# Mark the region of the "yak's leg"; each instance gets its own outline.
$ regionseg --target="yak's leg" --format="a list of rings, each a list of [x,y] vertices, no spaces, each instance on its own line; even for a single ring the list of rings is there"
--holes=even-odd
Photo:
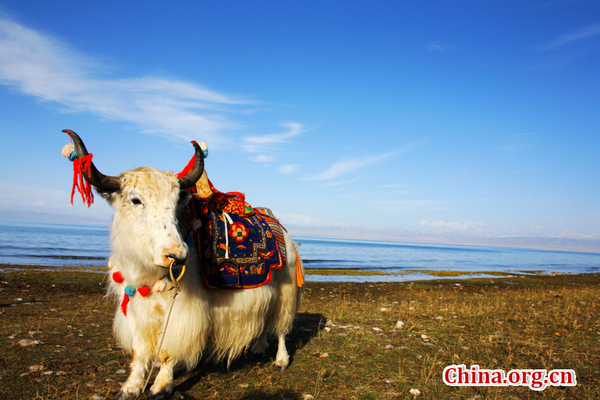
[[[121,400],[135,398],[139,396],[142,390],[144,383],[144,378],[148,368],[149,360],[148,356],[149,352],[145,351],[137,351],[133,350],[133,360],[131,364],[131,372],[127,380],[123,385],[116,398]]]
[[[173,378],[175,365],[176,363],[171,355],[165,351],[161,351],[160,357],[161,363],[160,370],[150,390],[150,398],[157,400],[170,398],[174,388],[174,383]]]
[[[278,349],[276,357],[275,365],[281,372],[285,371],[289,363],[289,357],[286,346],[285,340],[286,334],[278,334]]]
[[[253,354],[265,354],[265,353],[269,346],[267,340],[267,332],[268,331],[264,330],[260,337],[257,339],[251,350]]]

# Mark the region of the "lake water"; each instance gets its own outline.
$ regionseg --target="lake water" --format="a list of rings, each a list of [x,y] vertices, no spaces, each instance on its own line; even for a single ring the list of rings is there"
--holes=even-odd
[[[105,225],[82,225],[36,222],[17,220],[6,220],[0,220],[0,263],[5,264],[39,265],[50,266],[81,266],[104,267],[110,254],[109,245],[109,227]]]
[[[378,276],[342,276],[334,277],[316,274],[308,275],[308,281],[397,281],[428,278],[428,276],[409,274],[396,275],[401,272],[416,270],[477,272],[502,272],[533,271],[571,273],[600,272],[600,253],[536,250],[507,248],[366,241],[294,237],[301,245],[298,249],[306,268],[325,269],[347,269],[390,273],[394,275]],[[109,227],[102,225],[84,225],[30,222],[18,220],[0,220],[0,264],[42,265],[53,266],[86,266],[94,268],[104,268],[109,254]]]

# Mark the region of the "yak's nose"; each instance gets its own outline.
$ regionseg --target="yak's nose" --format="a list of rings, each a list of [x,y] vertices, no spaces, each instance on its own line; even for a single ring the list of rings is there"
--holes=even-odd
[[[172,264],[175,266],[183,265],[188,254],[188,250],[187,245],[183,244],[177,246],[173,246],[169,248],[165,248],[161,251],[156,254],[154,262],[156,265],[168,268]]]
[[[183,265],[185,261],[185,258],[183,258],[179,255],[173,254],[174,253],[169,253],[165,255],[167,256],[166,257],[170,259],[174,262],[174,266]]]

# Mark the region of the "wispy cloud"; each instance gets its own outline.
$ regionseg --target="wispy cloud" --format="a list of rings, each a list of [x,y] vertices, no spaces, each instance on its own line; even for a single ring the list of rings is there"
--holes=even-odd
[[[358,181],[358,178],[354,178],[356,179],[346,180],[342,181],[330,182],[323,184],[323,186],[327,186],[332,187],[345,185],[351,183]]]
[[[600,23],[597,24],[589,25],[560,36],[555,40],[542,45],[538,47],[538,50],[543,51],[547,51],[573,42],[591,37],[600,35]]]
[[[446,201],[432,200],[411,200],[393,199],[391,200],[375,200],[369,201],[374,205],[378,206],[383,210],[390,212],[398,212],[421,211],[425,210],[430,211],[450,210],[453,207],[448,206]]]
[[[261,163],[268,163],[276,161],[276,159],[274,156],[266,154],[260,154],[250,160]]]
[[[438,42],[434,41],[429,41],[426,47],[426,51],[431,52],[445,52],[451,50],[452,46],[446,46],[442,45]]]
[[[59,40],[31,29],[0,15],[0,83],[42,100],[54,102],[72,112],[91,112],[105,119],[131,122],[145,132],[172,138],[189,140],[200,136],[214,145],[221,140],[220,135],[224,130],[236,127],[232,113],[238,113],[236,106],[254,104],[251,100],[242,97],[226,95],[203,87],[194,83],[152,76],[119,79],[104,76],[103,71],[113,71],[112,67],[74,50]]]
[[[10,182],[0,181],[0,212],[10,210],[18,212],[31,213],[53,213],[67,215],[86,215],[87,207],[82,206],[81,197],[74,196],[74,207],[70,205],[70,193],[66,191],[57,189],[52,190],[12,183]],[[94,205],[96,216],[109,220],[112,214],[112,210],[106,202],[97,202]]]
[[[430,228],[438,229],[443,230],[447,230],[472,231],[477,230],[483,228],[486,224],[479,222],[455,222],[437,221],[433,221],[423,220],[420,222],[420,226]]]
[[[404,146],[399,149],[394,151],[373,156],[339,161],[334,164],[324,172],[306,177],[305,180],[324,180],[335,179],[341,176],[384,161],[389,159],[399,154],[403,153],[416,146],[416,143],[412,143]]]
[[[299,165],[295,164],[287,164],[278,168],[278,170],[281,174],[288,175],[296,171],[299,167]]]
[[[285,225],[300,226],[304,227],[309,226],[321,226],[322,222],[315,218],[308,216],[300,214],[285,214],[275,213],[276,217]]]
[[[252,153],[264,152],[268,152],[272,150],[274,145],[289,142],[290,139],[299,135],[306,130],[305,129],[302,124],[292,122],[288,122],[281,125],[286,129],[282,132],[262,135],[258,136],[249,136],[244,138],[242,145],[245,151]]]
[[[392,157],[397,152],[393,152],[370,157],[340,161],[337,162],[324,172],[304,178],[307,180],[323,180],[334,179],[346,174],[353,172],[373,164],[381,162]]]
[[[280,153],[282,151],[277,146],[284,143],[288,143],[291,139],[306,131],[306,129],[302,124],[294,122],[288,122],[281,125],[286,129],[282,132],[255,136],[248,136],[243,139],[242,147],[245,152],[252,153],[262,153],[258,156],[251,159],[254,161],[261,162],[270,162],[277,161],[276,153]],[[286,168],[280,168],[280,172],[287,174],[292,172],[290,165]]]

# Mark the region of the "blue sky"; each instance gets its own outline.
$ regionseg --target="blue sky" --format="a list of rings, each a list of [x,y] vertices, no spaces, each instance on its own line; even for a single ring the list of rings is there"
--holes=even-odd
[[[596,1],[483,2],[317,1],[281,1],[115,2],[0,0],[0,203],[3,215],[20,212],[63,214],[66,220],[84,218],[109,220],[112,210],[99,196],[92,208],[68,204],[73,168],[59,153],[69,139],[60,129],[71,128],[82,136],[101,171],[113,175],[143,164],[178,172],[194,153],[189,140],[207,141],[210,151],[205,168],[218,190],[244,192],[251,205],[271,207],[293,234],[368,237],[381,239],[469,242],[514,236],[600,240],[600,4]]]

